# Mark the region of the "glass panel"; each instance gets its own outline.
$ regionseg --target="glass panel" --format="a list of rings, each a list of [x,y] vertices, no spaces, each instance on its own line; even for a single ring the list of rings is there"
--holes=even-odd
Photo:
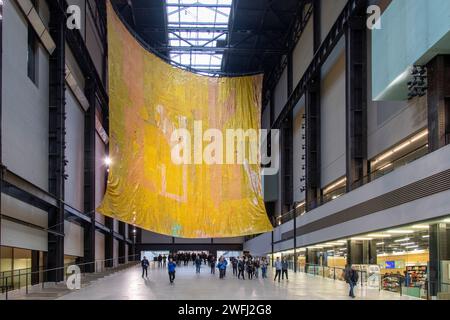
[[[227,33],[231,8],[232,0],[210,0],[200,1],[166,0],[170,45],[172,49],[171,57],[174,61],[183,65],[203,71],[214,70],[220,70],[222,61],[223,54],[217,54],[217,52],[204,50],[203,48],[213,48],[217,46],[217,40],[225,40],[227,37]],[[183,47],[202,47],[195,51],[188,51]]]
[[[12,271],[11,273],[12,267],[13,255],[12,248],[8,247],[1,247],[0,273],[0,285],[3,288],[12,284],[12,277],[11,279]]]
[[[13,259],[13,268],[14,270],[13,275],[14,277],[13,282],[14,288],[19,288],[24,287],[27,283],[30,284],[31,282],[31,274],[27,274],[31,272],[31,250],[15,248],[13,250],[14,261]]]

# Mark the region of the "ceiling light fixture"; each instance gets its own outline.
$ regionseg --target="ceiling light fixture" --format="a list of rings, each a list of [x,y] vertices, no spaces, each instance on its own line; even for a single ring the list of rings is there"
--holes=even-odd
[[[390,230],[385,233],[400,234],[410,234],[415,232],[411,230]]]
[[[369,237],[378,238],[388,238],[392,237],[391,235],[387,234],[376,233],[374,234],[370,234],[366,235]]]
[[[408,241],[411,239],[409,238],[404,238],[402,239],[394,240],[394,242],[403,242]]]

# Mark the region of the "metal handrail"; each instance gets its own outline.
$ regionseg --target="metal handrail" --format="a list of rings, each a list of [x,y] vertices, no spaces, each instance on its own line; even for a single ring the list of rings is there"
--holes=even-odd
[[[139,255],[128,255],[128,256],[99,260],[76,264],[66,264],[61,267],[47,269],[43,270],[29,271],[32,268],[21,269],[1,272],[4,274],[0,277],[0,283],[1,293],[5,293],[5,299],[8,300],[8,292],[18,289],[19,290],[23,288],[21,281],[21,277],[25,277],[25,284],[26,294],[29,294],[29,279],[34,275],[38,275],[39,278],[37,282],[31,285],[34,285],[42,284],[43,289],[46,283],[56,282],[55,284],[62,281],[66,278],[67,274],[65,271],[69,266],[77,266],[82,270],[81,274],[95,274],[103,272],[107,270],[119,269],[130,265],[131,264],[136,264],[140,262]],[[61,281],[46,281],[46,275],[50,272],[56,272],[58,271],[63,272]],[[90,272],[86,272],[84,267],[89,266],[94,265],[94,271]],[[112,267],[107,267],[105,263],[113,261]],[[18,277],[19,278],[17,289],[14,279]],[[125,263],[120,263],[118,262],[124,259],[129,262]],[[11,272],[12,274],[8,276],[3,276],[7,272]],[[96,269],[98,265],[102,266],[100,269]],[[19,274],[14,274],[17,270]],[[28,271],[26,272],[22,273],[22,271]],[[117,266],[115,263],[117,261]]]

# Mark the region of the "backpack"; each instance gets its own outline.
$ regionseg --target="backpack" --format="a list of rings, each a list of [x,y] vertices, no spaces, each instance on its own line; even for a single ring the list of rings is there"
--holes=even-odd
[[[359,279],[359,275],[357,271],[355,270],[353,270],[352,273],[352,277],[351,277],[354,284],[356,284],[357,283]]]

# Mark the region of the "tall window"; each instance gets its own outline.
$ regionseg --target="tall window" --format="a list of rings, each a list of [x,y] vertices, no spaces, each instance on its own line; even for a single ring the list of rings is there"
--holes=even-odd
[[[27,73],[29,78],[37,85],[38,75],[38,45],[37,38],[36,34],[34,30],[30,25],[28,28],[28,42],[27,65]]]

